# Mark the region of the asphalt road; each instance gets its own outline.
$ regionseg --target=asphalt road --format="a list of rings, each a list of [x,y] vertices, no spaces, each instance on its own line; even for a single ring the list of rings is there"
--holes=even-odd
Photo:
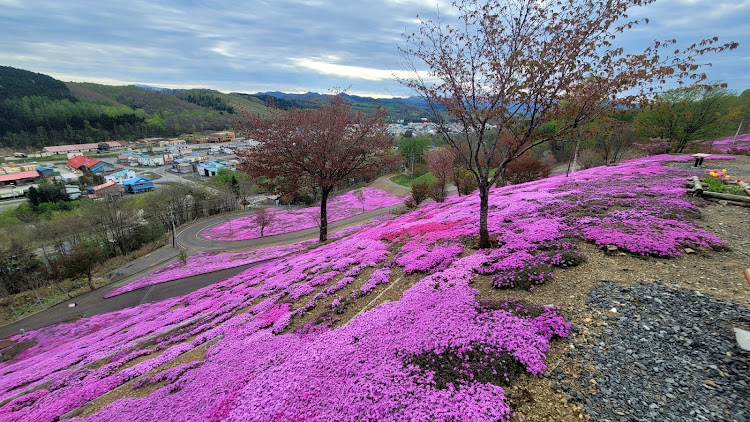
[[[246,211],[237,213],[221,215],[201,220],[177,232],[177,244],[187,251],[189,255],[202,251],[211,250],[245,250],[273,245],[282,244],[317,238],[319,234],[319,228],[317,227],[276,235],[259,238],[226,242],[222,241],[213,241],[202,237],[201,232],[205,229],[238,217],[252,215],[253,211]],[[403,207],[403,204],[371,211],[333,222],[328,223],[329,234],[348,226],[365,222],[372,218],[390,213]]]
[[[143,303],[151,303],[178,296],[182,296],[226,278],[231,277],[258,263],[220,270],[215,272],[193,276],[136,290],[107,299],[102,299],[105,294],[144,275],[139,274],[117,283],[105,286],[54,306],[22,320],[0,328],[0,338],[17,333],[22,329],[28,330],[40,328],[57,322],[111,312],[139,305]],[[75,307],[69,307],[69,303],[76,303]]]
[[[178,296],[182,296],[226,278],[236,275],[257,263],[207,273],[159,284],[125,293],[108,299],[102,299],[105,294],[128,283],[168,265],[175,260],[171,260],[149,268],[120,281],[100,288],[54,306],[22,320],[0,328],[0,338],[17,333],[22,329],[29,330],[46,326],[61,321],[111,312],[135,306],[144,303],[155,302]],[[178,244],[187,250],[189,255],[206,250],[245,250],[277,244],[282,244],[317,238],[319,233],[317,227],[294,232],[254,239],[229,242],[211,241],[200,237],[200,232],[206,228],[227,221],[227,214],[202,220],[178,232]],[[403,205],[398,205],[368,212],[334,222],[329,224],[329,234],[351,225],[363,223],[370,219],[399,209]],[[228,215],[231,219],[250,213],[244,212]],[[69,307],[69,303],[76,303],[75,307]]]

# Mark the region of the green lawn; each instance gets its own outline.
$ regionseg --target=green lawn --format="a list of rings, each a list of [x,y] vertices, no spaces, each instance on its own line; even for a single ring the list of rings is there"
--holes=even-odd
[[[429,172],[415,178],[410,178],[406,175],[402,174],[392,177],[390,180],[396,183],[407,187],[411,187],[415,183],[419,182],[423,182],[432,183],[438,180]]]

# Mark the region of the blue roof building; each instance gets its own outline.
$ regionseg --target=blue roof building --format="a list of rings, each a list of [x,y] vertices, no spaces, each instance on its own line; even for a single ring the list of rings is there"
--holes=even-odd
[[[99,162],[92,166],[90,170],[93,173],[98,173],[102,174],[104,173],[108,173],[114,170],[114,166],[111,164],[103,161],[99,161]]]
[[[141,176],[133,178],[122,181],[125,191],[132,194],[151,191],[156,188],[152,180]]]

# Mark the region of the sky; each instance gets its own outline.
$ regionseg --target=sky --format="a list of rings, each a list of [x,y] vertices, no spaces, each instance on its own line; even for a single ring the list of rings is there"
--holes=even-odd
[[[404,44],[402,34],[418,31],[419,17],[433,17],[438,9],[443,16],[454,12],[447,0],[280,0],[270,1],[126,0],[0,0],[0,64],[43,73],[65,81],[91,82],[116,85],[139,84],[171,88],[209,88],[227,92],[327,92],[344,87],[348,93],[377,97],[408,96],[414,93],[394,80],[393,74],[403,68],[398,46]],[[685,45],[713,35],[722,41],[740,42],[739,49],[700,59],[714,65],[706,70],[710,81],[725,81],[731,90],[739,92],[750,87],[750,0],[660,0],[653,4],[633,10],[630,17],[648,16],[650,24],[631,32],[623,40],[625,48],[640,52],[655,39],[674,38]]]

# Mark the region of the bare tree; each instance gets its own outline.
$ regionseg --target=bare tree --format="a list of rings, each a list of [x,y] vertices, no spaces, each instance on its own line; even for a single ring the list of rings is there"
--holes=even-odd
[[[446,195],[445,190],[447,182],[452,177],[455,166],[456,156],[452,149],[446,147],[423,151],[424,159],[430,172],[438,180],[440,193],[437,195],[443,199]]]
[[[354,194],[360,204],[361,204],[363,213],[365,212],[365,208],[366,198],[364,194],[364,190],[362,189],[358,189],[354,191]]]
[[[263,237],[265,228],[273,222],[276,216],[275,214],[266,210],[266,208],[259,208],[254,215],[254,222],[258,225],[260,232],[260,236]]]
[[[548,141],[562,138],[582,125],[622,105],[645,104],[656,87],[672,80],[694,79],[695,83],[702,83],[706,78],[696,61],[697,55],[737,48],[737,42],[719,45],[716,37],[673,52],[676,40],[656,41],[641,54],[626,54],[623,48],[615,44],[619,36],[646,20],[628,20],[628,9],[653,2],[650,0],[614,0],[608,1],[572,0],[460,0],[454,3],[459,17],[450,25],[438,15],[435,20],[422,20],[419,32],[405,35],[405,44],[401,49],[412,75],[399,81],[416,91],[429,105],[440,132],[459,155],[461,162],[476,178],[480,197],[479,246],[485,248],[490,246],[487,224],[489,190],[508,164],[534,147]],[[458,122],[453,127],[447,122],[444,110]],[[545,123],[554,123],[554,131],[542,130]],[[418,71],[424,64],[429,70],[426,76]],[[497,159],[499,165],[491,166],[493,159]],[[467,146],[468,153],[463,153],[461,146]]]

